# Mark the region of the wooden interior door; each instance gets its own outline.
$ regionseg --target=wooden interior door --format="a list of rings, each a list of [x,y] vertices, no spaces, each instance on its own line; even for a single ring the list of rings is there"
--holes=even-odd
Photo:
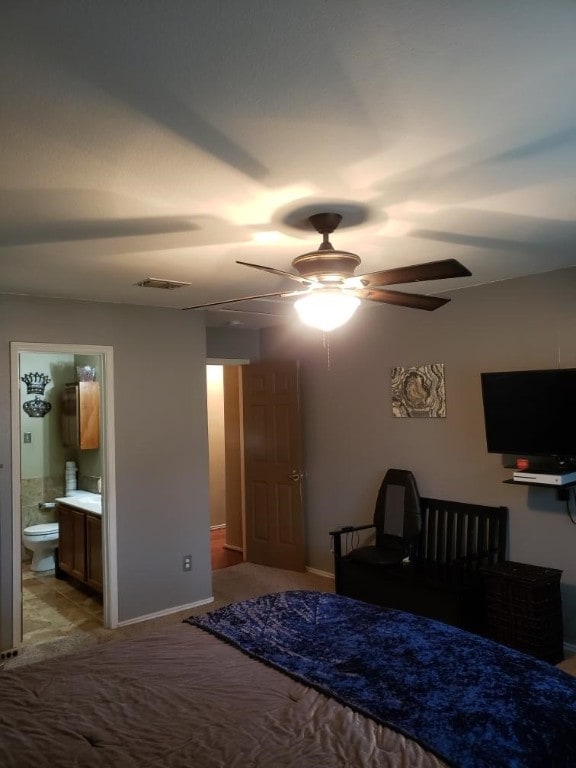
[[[305,556],[303,526],[302,480],[303,476],[302,460],[298,365],[295,361],[255,363],[242,367],[242,396],[243,410],[246,548],[245,559],[258,564],[293,570],[305,570]]]

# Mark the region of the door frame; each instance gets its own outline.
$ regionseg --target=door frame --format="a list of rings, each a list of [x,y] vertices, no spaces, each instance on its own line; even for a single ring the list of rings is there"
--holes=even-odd
[[[96,345],[20,342],[10,342],[11,364],[11,447],[12,461],[13,595],[12,646],[17,649],[22,643],[22,603],[21,522],[21,451],[20,441],[21,425],[19,356],[21,352],[57,354],[102,355],[102,368],[103,386],[101,406],[102,412],[103,475],[105,479],[105,491],[102,496],[104,594],[103,592],[104,628],[118,628],[117,543],[116,508],[115,443],[113,347]]]

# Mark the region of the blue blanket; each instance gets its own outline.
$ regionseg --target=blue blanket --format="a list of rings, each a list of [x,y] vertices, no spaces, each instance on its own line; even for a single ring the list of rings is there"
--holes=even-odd
[[[296,591],[272,594],[233,604],[187,621],[217,635],[249,655],[288,674],[381,723],[400,731],[457,768],[576,768],[576,680],[552,666],[481,637],[423,617],[373,606],[342,596],[318,592]]]

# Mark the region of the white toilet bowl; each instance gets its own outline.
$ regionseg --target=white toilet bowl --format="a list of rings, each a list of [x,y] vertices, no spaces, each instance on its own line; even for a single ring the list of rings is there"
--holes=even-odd
[[[33,572],[43,572],[55,569],[55,564],[54,551],[58,544],[59,528],[58,522],[39,524],[30,526],[24,529],[22,539],[24,546],[33,553],[31,568]]]

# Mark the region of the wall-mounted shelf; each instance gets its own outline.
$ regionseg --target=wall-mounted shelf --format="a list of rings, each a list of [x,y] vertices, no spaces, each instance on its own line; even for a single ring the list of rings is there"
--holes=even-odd
[[[540,483],[532,481],[517,481],[512,478],[505,480],[502,483],[518,486],[526,486],[547,489],[551,489],[557,491],[557,497],[559,501],[568,501],[569,498],[568,489],[572,488],[576,486],[576,481],[561,485]]]
[[[559,490],[570,488],[576,486],[576,481],[560,485],[556,484],[551,484],[543,483],[532,481],[518,481],[512,478],[502,481],[506,484],[519,485],[530,486],[542,488],[549,488]]]

